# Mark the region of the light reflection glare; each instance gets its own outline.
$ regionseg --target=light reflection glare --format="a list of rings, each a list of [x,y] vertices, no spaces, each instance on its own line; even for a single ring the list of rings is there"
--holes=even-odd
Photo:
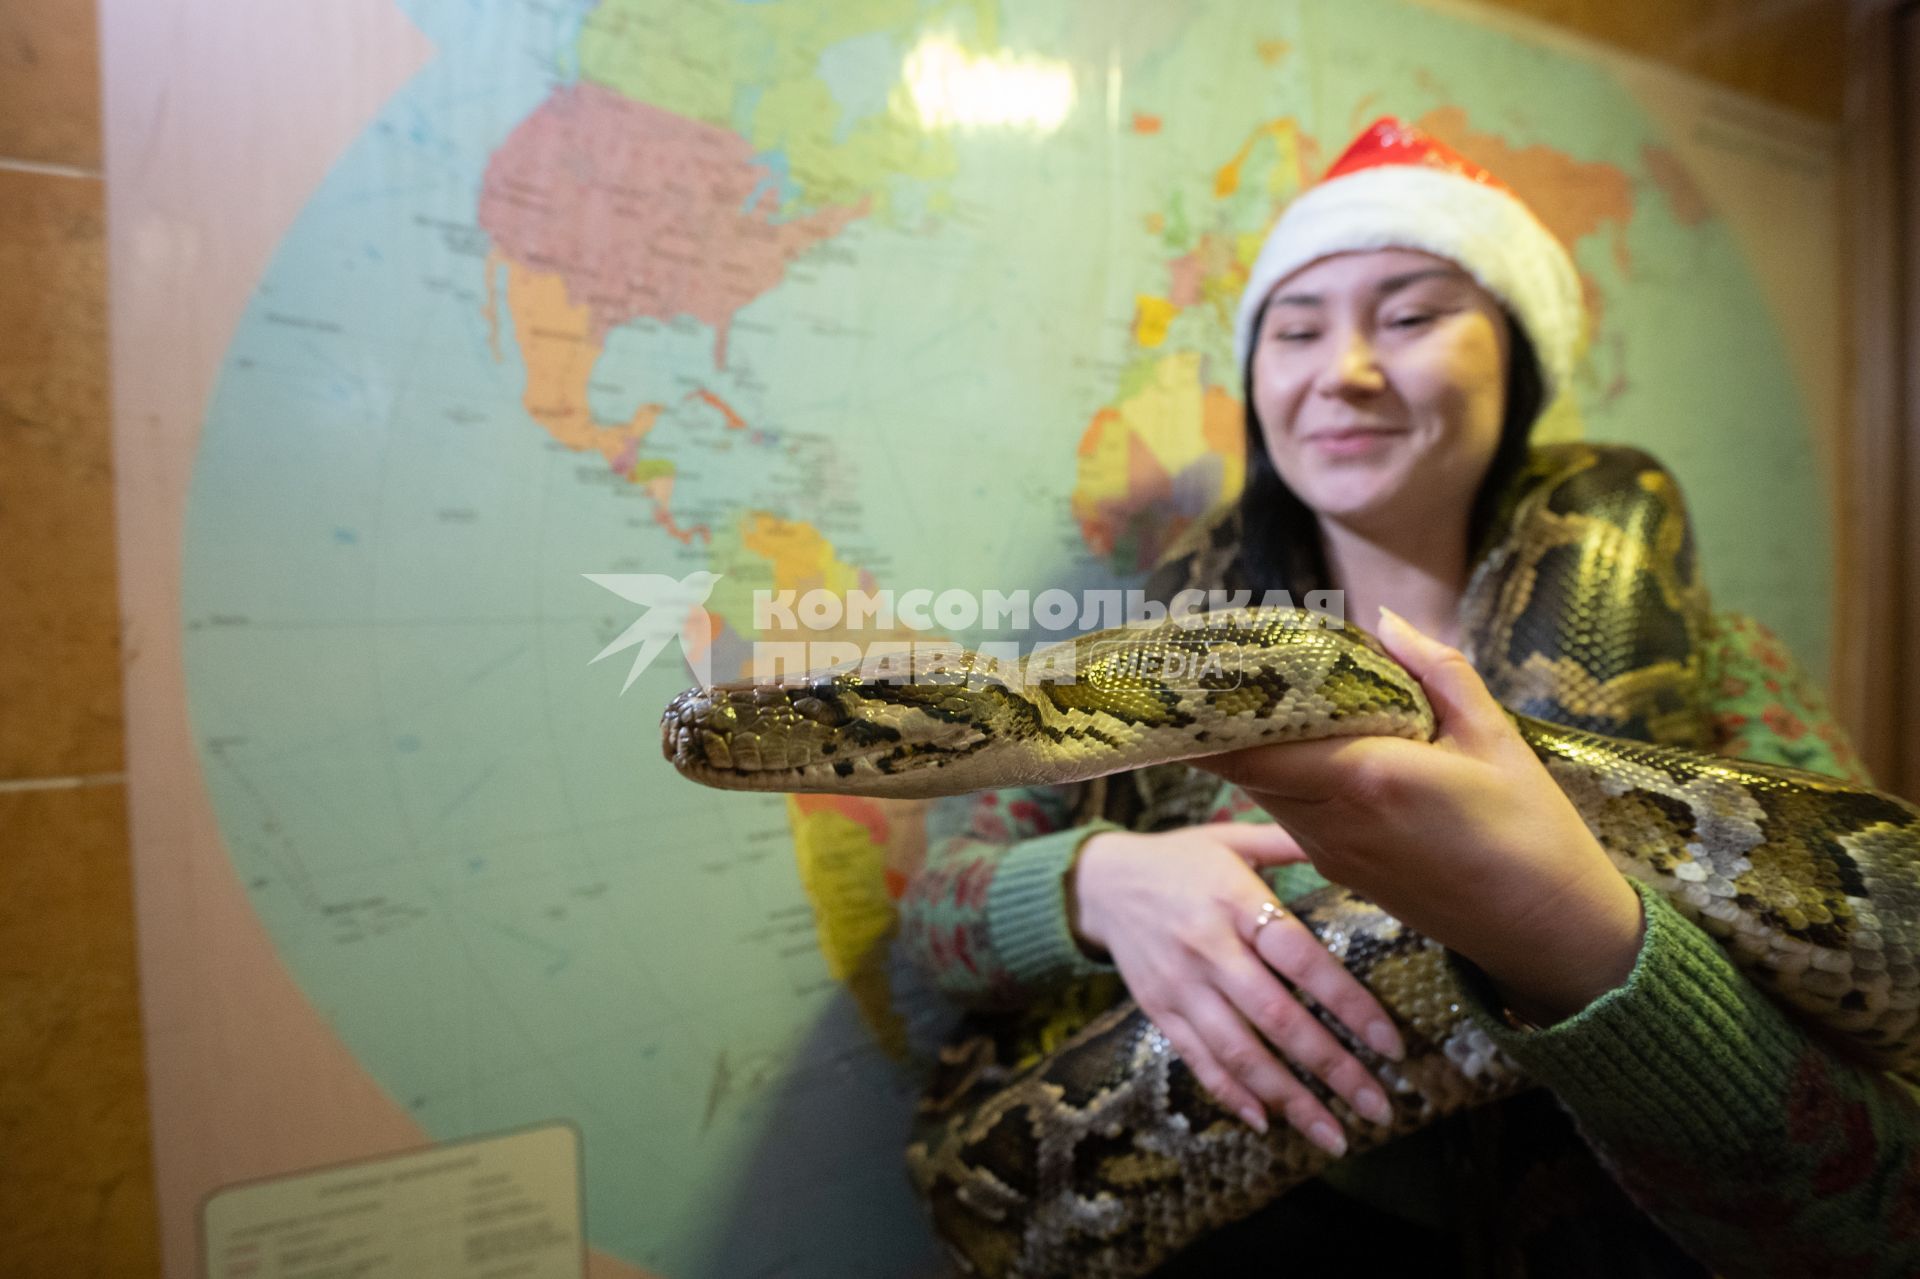
[[[928,35],[909,54],[902,70],[915,113],[925,128],[1000,126],[1049,133],[1059,128],[1074,106],[1075,88],[1072,71],[1065,61],[1039,58],[1017,58],[1004,53],[974,56],[945,35]]]

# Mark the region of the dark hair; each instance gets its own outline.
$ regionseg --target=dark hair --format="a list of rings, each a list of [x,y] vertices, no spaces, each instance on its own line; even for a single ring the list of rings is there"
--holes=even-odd
[[[1285,590],[1298,602],[1306,592],[1331,587],[1317,517],[1280,477],[1267,451],[1252,392],[1252,357],[1241,372],[1246,434],[1246,482],[1238,506],[1242,529],[1238,558],[1239,586],[1254,592],[1256,601],[1268,590]],[[1468,521],[1469,563],[1477,561],[1495,524],[1501,501],[1527,459],[1530,431],[1545,405],[1544,383],[1535,349],[1523,328],[1503,306],[1510,332],[1510,351],[1500,435],[1492,460],[1475,496]],[[1252,333],[1259,334],[1266,308],[1264,303],[1252,321]]]

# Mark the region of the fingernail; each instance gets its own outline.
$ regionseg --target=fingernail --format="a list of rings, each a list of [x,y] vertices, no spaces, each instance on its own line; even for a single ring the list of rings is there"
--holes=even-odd
[[[1377,1124],[1389,1124],[1393,1118],[1393,1112],[1384,1095],[1379,1090],[1369,1087],[1360,1089],[1356,1096],[1355,1107],[1364,1117]]]
[[[1269,1124],[1266,1115],[1257,1107],[1249,1106],[1238,1112],[1245,1122],[1259,1133],[1265,1135],[1269,1130]]]
[[[1396,1062],[1403,1061],[1405,1054],[1404,1045],[1393,1027],[1387,1021],[1374,1021],[1365,1029],[1364,1038],[1373,1050]]]
[[[1395,629],[1403,632],[1411,629],[1410,624],[1388,607],[1381,605],[1379,611],[1379,625],[1382,630]]]
[[[1336,1158],[1344,1156],[1347,1150],[1347,1144],[1343,1136],[1335,1125],[1326,1121],[1320,1121],[1311,1126],[1309,1135],[1312,1140]]]

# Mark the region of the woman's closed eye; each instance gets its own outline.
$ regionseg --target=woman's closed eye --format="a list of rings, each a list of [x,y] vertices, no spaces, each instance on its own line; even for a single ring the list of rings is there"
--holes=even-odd
[[[1307,344],[1318,340],[1323,335],[1319,330],[1303,328],[1283,328],[1272,331],[1271,340],[1293,344]],[[1386,328],[1404,331],[1411,331],[1432,323],[1438,316],[1433,313],[1412,313],[1396,317],[1386,323]]]

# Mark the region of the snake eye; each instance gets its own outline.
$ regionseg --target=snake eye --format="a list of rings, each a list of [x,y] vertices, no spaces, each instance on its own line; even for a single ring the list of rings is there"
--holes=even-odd
[[[808,720],[828,726],[835,726],[846,722],[846,715],[833,703],[811,695],[795,699],[791,704],[794,711]]]

